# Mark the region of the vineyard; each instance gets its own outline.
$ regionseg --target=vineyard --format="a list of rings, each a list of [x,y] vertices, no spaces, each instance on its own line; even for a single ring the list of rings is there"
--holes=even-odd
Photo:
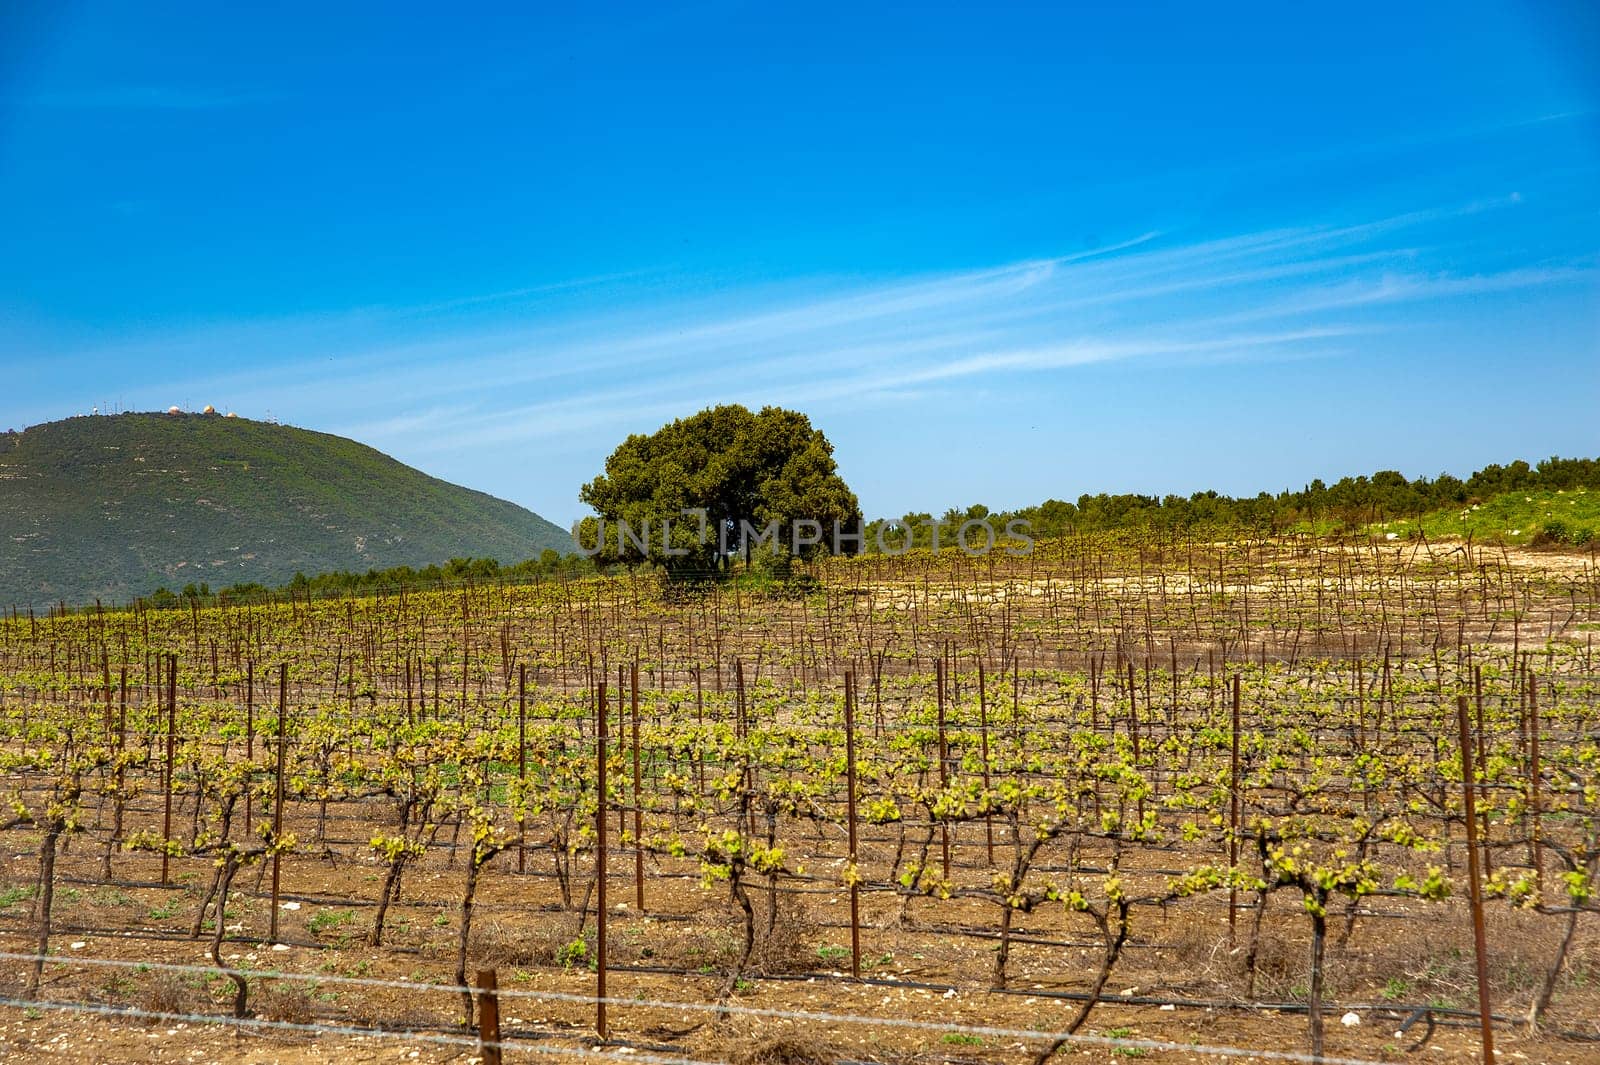
[[[1304,537],[1206,543],[1107,535],[1050,540],[1026,557],[911,554],[821,561],[806,584],[683,589],[646,576],[471,585],[372,597],[7,615],[0,623],[0,1046],[8,1060],[120,1060],[161,1051],[173,1060],[530,1060],[620,1056],[643,1062],[1040,1062],[1053,1059],[1483,1061],[1490,1038],[1504,1060],[1600,1062],[1600,667],[1600,575],[1593,556],[1412,540],[1347,543]]]

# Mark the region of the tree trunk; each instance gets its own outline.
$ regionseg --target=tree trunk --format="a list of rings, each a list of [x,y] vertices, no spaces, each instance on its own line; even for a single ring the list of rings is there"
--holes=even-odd
[[[1125,900],[1119,903],[1109,903],[1107,918],[1102,924],[1102,933],[1107,939],[1106,949],[1097,978],[1089,994],[1065,1029],[1068,1036],[1076,1033],[1086,1021],[1101,996],[1128,937],[1129,931],[1129,906]],[[1066,1044],[1067,1039],[1063,1038],[1055,1041],[1034,1058],[1032,1065],[1042,1065]],[[1113,913],[1116,917],[1117,927],[1114,934],[1110,931],[1109,920]]]
[[[1308,1001],[1308,1020],[1311,1054],[1320,1058],[1324,1052],[1324,1029],[1322,1009],[1322,996],[1324,980],[1324,960],[1326,936],[1326,915],[1320,908],[1312,915],[1313,933],[1311,947],[1310,970]]]
[[[217,867],[207,893],[202,900],[191,927],[190,938],[198,940],[202,931],[205,913],[212,900],[215,896],[222,881],[225,865]]]
[[[466,884],[462,904],[462,913],[455,978],[461,989],[464,1012],[464,1026],[470,1031],[473,1024],[474,1013],[472,992],[467,982],[466,969],[468,946],[474,899],[480,867],[474,853],[468,855]]]
[[[1531,1005],[1528,1014],[1529,1027],[1536,1030],[1551,1001],[1571,944],[1574,937],[1580,910],[1575,904],[1569,912],[1565,933],[1555,958],[1547,973],[1540,991]]]
[[[731,871],[730,880],[730,892],[741,909],[743,924],[744,941],[741,957],[734,967],[723,990],[721,998],[725,1000],[737,987],[741,977],[747,970],[754,952],[755,940],[755,914],[752,902],[742,880],[742,869],[736,865]]]
[[[370,946],[380,946],[384,929],[387,910],[391,904],[398,896],[399,881],[404,863],[404,856],[391,864],[384,881],[372,928],[367,939]]]
[[[1266,907],[1269,897],[1269,892],[1263,889],[1257,893],[1257,904],[1253,918],[1249,944],[1245,961],[1246,979],[1245,998],[1253,997],[1257,973],[1259,953],[1260,934]]]
[[[1003,903],[999,932],[999,940],[995,960],[992,986],[996,990],[1003,990],[1006,986],[1006,970],[1010,946],[1010,933],[1013,922],[1013,909],[1008,901]]]
[[[40,849],[40,877],[35,910],[38,932],[36,944],[38,956],[34,962],[28,985],[28,994],[32,996],[37,994],[41,981],[45,955],[47,954],[51,929],[53,897],[53,874],[58,842],[61,834],[61,828],[53,826],[46,830]]]
[[[226,858],[220,876],[215,922],[211,943],[211,958],[216,967],[224,970],[234,983],[235,995],[233,1010],[234,1018],[245,1018],[248,992],[248,985],[242,973],[224,966],[220,950],[225,930],[226,904],[232,880],[239,867],[238,855],[230,853]]]

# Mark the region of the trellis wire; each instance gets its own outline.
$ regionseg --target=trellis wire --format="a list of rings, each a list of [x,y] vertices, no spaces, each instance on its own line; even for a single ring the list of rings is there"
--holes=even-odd
[[[674,1011],[902,1029],[1048,1042],[1059,1040],[1083,1045],[1177,1051],[1226,1057],[1259,1058],[1316,1065],[1382,1065],[1370,1059],[1316,1056],[1299,1052],[1179,1043],[1167,1041],[953,1023],[944,1023],[821,1011],[799,1011],[760,1007],[628,997],[580,995],[566,992],[501,988],[496,993],[501,999],[514,998],[592,1006],[598,1002],[632,1009],[658,1009]],[[391,989],[420,993],[458,994],[458,985],[321,974],[304,974],[274,971],[250,971],[246,975],[263,980],[296,980],[330,984]],[[46,960],[57,964],[128,968],[225,976],[230,970],[224,967],[73,956],[48,956]],[[52,1003],[15,999],[0,999],[0,1006],[44,1008]],[[205,1023],[229,1024],[249,1023],[218,1015],[193,1015]],[[0,951],[0,959],[36,962],[39,955]],[[663,1061],[711,1065],[698,1059],[677,1058]],[[119,1007],[91,1007],[111,1013],[127,1012]],[[650,1060],[630,1052],[629,1060]],[[366,1029],[351,1029],[351,1034],[366,1034]],[[460,1037],[464,1041],[475,1044],[477,1040]]]
[[[404,1030],[395,1030],[306,1022],[293,1022],[254,1018],[239,1019],[217,1015],[176,1013],[90,1003],[19,999],[0,996],[0,1007],[40,1010],[49,1009],[107,1016],[266,1030],[282,1030],[365,1038],[385,1038],[475,1049],[490,1046],[503,1050],[522,1050],[540,1054],[638,1062],[648,1065],[725,1065],[717,1060],[653,1054],[625,1046],[614,1052],[575,1046],[554,1046],[523,1041],[502,1040],[487,1044],[474,1037]]]

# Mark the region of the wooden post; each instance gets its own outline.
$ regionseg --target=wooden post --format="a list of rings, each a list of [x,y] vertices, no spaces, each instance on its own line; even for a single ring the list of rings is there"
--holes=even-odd
[[[746,693],[741,659],[735,658],[736,700],[736,735],[742,742],[747,736],[748,726],[746,704]],[[743,774],[743,785],[745,794],[753,797],[755,792],[754,784],[755,776],[749,751],[747,747],[740,752],[745,766]],[[748,802],[748,832],[752,837],[756,835],[755,806],[754,802]],[[759,660],[756,672],[759,679]]]
[[[696,746],[695,762],[697,773],[697,786],[702,795],[705,791],[705,749],[707,745],[704,730],[704,715],[703,678],[701,666],[697,663],[694,668],[696,699],[696,720],[699,731]]]
[[[854,671],[846,671],[844,711],[845,724],[847,795],[846,799],[849,855],[848,860],[851,870],[850,903],[852,978],[860,979],[859,875],[856,870],[858,847],[854,721]]]
[[[246,763],[250,763],[253,758],[254,732],[253,705],[254,680],[253,667],[253,659],[247,661],[246,712]],[[252,793],[249,785],[254,772],[248,777],[244,791],[244,831],[247,839],[252,835]]]
[[[1486,734],[1481,665],[1473,664],[1472,671],[1474,690],[1474,709],[1476,736],[1476,766],[1483,767],[1487,762]],[[1487,835],[1487,819],[1480,827],[1480,831]],[[1486,860],[1489,852],[1486,845],[1484,853]]]
[[[1137,701],[1134,665],[1130,656],[1126,664],[1127,687],[1129,702],[1130,730],[1136,769],[1141,758],[1139,721],[1137,711]]]
[[[1099,727],[1098,714],[1098,699],[1099,681],[1098,656],[1092,655],[1089,660],[1091,695],[1090,701],[1091,719],[1091,730],[1097,732]]]
[[[977,662],[980,712],[980,736],[983,783],[987,805],[991,788],[986,679],[983,662],[981,658]],[[985,827],[987,860],[992,867],[994,861],[994,847],[992,813],[985,813]]]
[[[607,952],[606,948],[607,930],[607,768],[606,742],[607,738],[607,694],[606,683],[603,679],[598,686],[597,703],[600,710],[597,720],[597,733],[596,886],[597,903],[596,922],[597,941],[596,956],[597,987],[596,994],[596,1032],[603,1041],[608,1037],[606,1011]]]
[[[120,670],[120,686],[118,702],[118,717],[116,739],[115,793],[113,819],[113,841],[119,851],[122,846],[122,834],[124,810],[125,761],[123,756],[126,748],[128,678],[128,666],[124,663]],[[109,872],[109,857],[106,865]]]
[[[483,1065],[502,1065],[502,1054],[497,992],[497,979],[495,969],[477,970],[479,1048]]]
[[[1494,1065],[1492,1018],[1489,999],[1486,935],[1483,914],[1477,830],[1475,793],[1476,787],[1473,753],[1468,717],[1468,702],[1465,694],[1457,694],[1457,718],[1460,747],[1464,812],[1466,824],[1469,889],[1469,901],[1473,926],[1482,1055],[1484,1065]]]
[[[948,753],[945,716],[945,698],[946,676],[944,659],[941,657],[936,664],[937,709],[937,735],[939,762],[939,781],[941,789],[946,788],[948,781]],[[948,823],[942,821],[940,827],[943,877],[948,882],[951,872],[950,838]]]
[[[1536,900],[1543,904],[1543,851],[1541,817],[1542,812],[1540,726],[1536,679],[1530,670],[1528,677],[1528,716],[1530,771],[1530,809]]]
[[[635,867],[636,907],[641,914],[646,909],[642,841],[639,685],[639,669],[637,659],[632,663],[630,679],[633,826]]]
[[[175,758],[175,741],[176,679],[177,663],[176,654],[171,654],[168,660],[167,707],[167,731],[165,755],[164,789],[163,845],[161,883],[165,886],[169,881],[171,829]]]
[[[269,930],[269,939],[273,944],[278,942],[279,903],[281,880],[281,852],[275,848],[282,838],[286,749],[287,681],[287,662],[280,663],[279,680],[279,699],[277,719],[278,742],[277,746],[272,837],[275,849],[272,857],[272,867]]]
[[[1230,785],[1230,834],[1229,853],[1230,867],[1236,870],[1239,857],[1239,835],[1241,807],[1241,799],[1239,787],[1240,765],[1240,735],[1241,701],[1240,676],[1236,672],[1233,677],[1232,695],[1231,756]],[[1237,922],[1237,885],[1230,885],[1229,905],[1230,944],[1233,940]]]
[[[519,770],[519,778],[524,796],[522,801],[525,809],[526,801],[527,761],[526,726],[526,664],[522,662],[519,666],[518,685]],[[526,853],[524,816],[518,815],[518,856],[517,871],[524,874]]]
[[[620,663],[617,669],[617,738],[619,755],[625,754],[626,739],[628,732],[624,699],[625,675],[624,668]],[[626,818],[627,810],[620,802],[617,809],[617,834],[620,839],[625,840],[627,829]]]

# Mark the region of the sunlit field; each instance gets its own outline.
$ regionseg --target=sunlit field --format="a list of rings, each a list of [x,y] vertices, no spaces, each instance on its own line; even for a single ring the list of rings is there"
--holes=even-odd
[[[618,1045],[640,1059],[1031,1061],[1041,1056],[1206,1061],[1211,1046],[1371,1060],[1475,1060],[1479,1052],[1476,910],[1497,1045],[1536,1061],[1596,1060],[1600,928],[1596,913],[1600,578],[1591,555],[1412,541],[1281,539],[1220,543],[1102,537],[1044,541],[1031,557],[915,554],[818,562],[803,581],[685,588],[642,576],[450,587],[385,595],[8,616],[0,627],[0,734],[7,801],[0,937],[6,999],[44,998],[122,1014],[17,1013],[40,1050],[108,1059],[163,1046],[270,1060],[321,1060],[359,1048],[432,1061],[482,1053],[479,1027],[492,1022],[508,1059]],[[490,971],[499,989],[492,1003],[473,991]]]

